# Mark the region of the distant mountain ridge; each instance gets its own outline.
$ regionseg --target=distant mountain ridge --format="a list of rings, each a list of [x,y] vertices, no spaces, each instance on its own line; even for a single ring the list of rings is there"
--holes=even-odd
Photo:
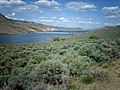
[[[43,32],[54,31],[59,30],[68,31],[81,30],[81,28],[69,28],[63,27],[51,26],[39,23],[25,21],[17,20],[13,20],[6,17],[2,14],[0,12],[0,34],[20,34],[24,33],[37,32]]]

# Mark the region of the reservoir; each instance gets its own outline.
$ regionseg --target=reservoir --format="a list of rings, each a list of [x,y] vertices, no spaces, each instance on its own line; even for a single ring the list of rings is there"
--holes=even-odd
[[[88,31],[55,31],[53,32],[38,32],[34,33],[20,34],[0,34],[0,44],[21,44],[34,43],[43,42],[41,43],[46,42],[50,41],[51,38],[59,37],[63,37],[70,36],[76,34],[78,34],[83,33]]]

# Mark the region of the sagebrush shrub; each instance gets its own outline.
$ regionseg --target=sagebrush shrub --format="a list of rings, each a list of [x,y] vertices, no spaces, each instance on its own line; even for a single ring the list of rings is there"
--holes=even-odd
[[[93,63],[89,57],[85,56],[78,56],[80,57],[72,58],[67,58],[63,61],[66,63],[67,63],[70,71],[70,75],[78,75],[82,74],[82,71],[86,69],[88,66],[89,68],[89,64],[90,65]]]
[[[92,35],[88,38],[91,39],[98,39],[100,38],[94,35]]]
[[[56,41],[60,41],[60,39],[61,38],[57,37],[52,40]]]
[[[33,55],[32,58],[33,59],[39,62],[47,60],[47,57],[43,55]]]
[[[88,43],[83,45],[82,45],[79,50],[78,54],[84,56],[89,56],[89,55],[97,50],[99,50],[99,45],[95,43]]]
[[[40,79],[41,77],[41,81],[42,79],[45,83],[49,83],[54,85],[57,84],[61,84],[63,82],[62,79],[62,75],[69,75],[69,71],[67,67],[67,64],[65,64],[60,61],[54,60],[56,61],[52,60],[50,60],[46,61],[44,63],[44,61],[39,64],[35,69],[35,72]]]

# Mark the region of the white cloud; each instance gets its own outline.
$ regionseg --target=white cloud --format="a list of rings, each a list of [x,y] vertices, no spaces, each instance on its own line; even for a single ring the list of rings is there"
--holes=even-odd
[[[40,17],[38,18],[40,19],[46,19],[47,17],[42,16]]]
[[[105,18],[110,19],[115,19],[120,18],[120,15],[111,15],[109,16],[105,16]]]
[[[22,5],[24,6],[19,6],[14,9],[14,11],[18,12],[27,11],[33,11],[38,10],[39,7],[35,5]]]
[[[52,19],[56,19],[55,15],[54,17],[53,15]]]
[[[88,20],[93,20],[93,18],[85,18],[77,17],[72,19],[79,20],[85,20],[90,21]]]
[[[31,19],[30,21],[34,22],[43,23],[55,23],[56,21],[55,20],[47,19],[43,18],[45,19]]]
[[[104,26],[113,26],[120,25],[120,23],[104,23]]]
[[[11,15],[14,16],[17,14],[13,12],[12,13]]]
[[[69,20],[64,17],[60,17],[59,20],[61,22],[69,22],[71,21],[67,21]]]
[[[65,7],[66,5],[66,9],[67,8],[72,10],[79,11],[91,10],[95,10],[96,8],[97,7],[93,4],[86,3],[84,2],[79,2],[74,1],[66,3]]]
[[[113,14],[120,14],[120,8],[117,6],[113,7],[106,7],[102,8],[102,10],[104,13]]]
[[[8,14],[9,17],[13,17],[17,14],[14,12],[10,13],[12,14]]]
[[[56,2],[58,1],[52,0],[53,1],[47,0],[38,0],[40,1],[36,1],[34,4],[38,5],[40,8],[48,8],[46,9],[50,8],[55,9],[61,9],[59,8],[60,4],[61,3]]]
[[[21,0],[0,0],[0,8],[3,9],[12,9],[13,11],[14,8],[19,6],[20,5],[25,5],[27,3]]]
[[[55,22],[55,20],[47,20],[43,19],[38,21],[42,22],[51,23],[53,23]]]
[[[101,23],[90,21],[80,21],[77,23],[82,24],[91,24],[96,25]]]
[[[30,21],[38,22],[46,24],[50,23],[48,24],[52,23],[56,24],[69,23],[73,21],[69,21],[68,18],[63,17],[59,17],[59,18],[52,16],[54,17],[44,17],[42,16],[37,19],[33,19]]]
[[[25,4],[25,2],[21,0],[0,0],[0,4]]]

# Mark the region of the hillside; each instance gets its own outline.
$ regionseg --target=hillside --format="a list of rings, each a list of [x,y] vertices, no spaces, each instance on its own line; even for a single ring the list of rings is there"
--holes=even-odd
[[[50,26],[44,24],[32,22],[17,20],[13,20],[8,18],[1,14],[0,15],[0,34],[20,34],[24,33],[37,32],[43,32],[50,31],[61,30],[68,31],[81,30],[81,28],[68,28],[64,27]]]
[[[25,33],[34,32],[49,31],[54,31],[55,29],[55,27],[54,26],[50,26],[38,23],[24,21],[14,20],[6,18],[4,15],[0,14],[0,33],[5,34],[18,34]]]
[[[0,45],[0,72],[1,70],[0,77],[0,89],[3,90],[119,90],[120,88],[120,84],[119,86],[120,80],[120,29],[113,28],[111,29],[107,29],[103,30],[103,29],[97,31],[93,31],[87,32],[83,34],[74,35],[70,37],[68,37],[54,38],[51,42],[45,43],[28,44],[4,45]]]

